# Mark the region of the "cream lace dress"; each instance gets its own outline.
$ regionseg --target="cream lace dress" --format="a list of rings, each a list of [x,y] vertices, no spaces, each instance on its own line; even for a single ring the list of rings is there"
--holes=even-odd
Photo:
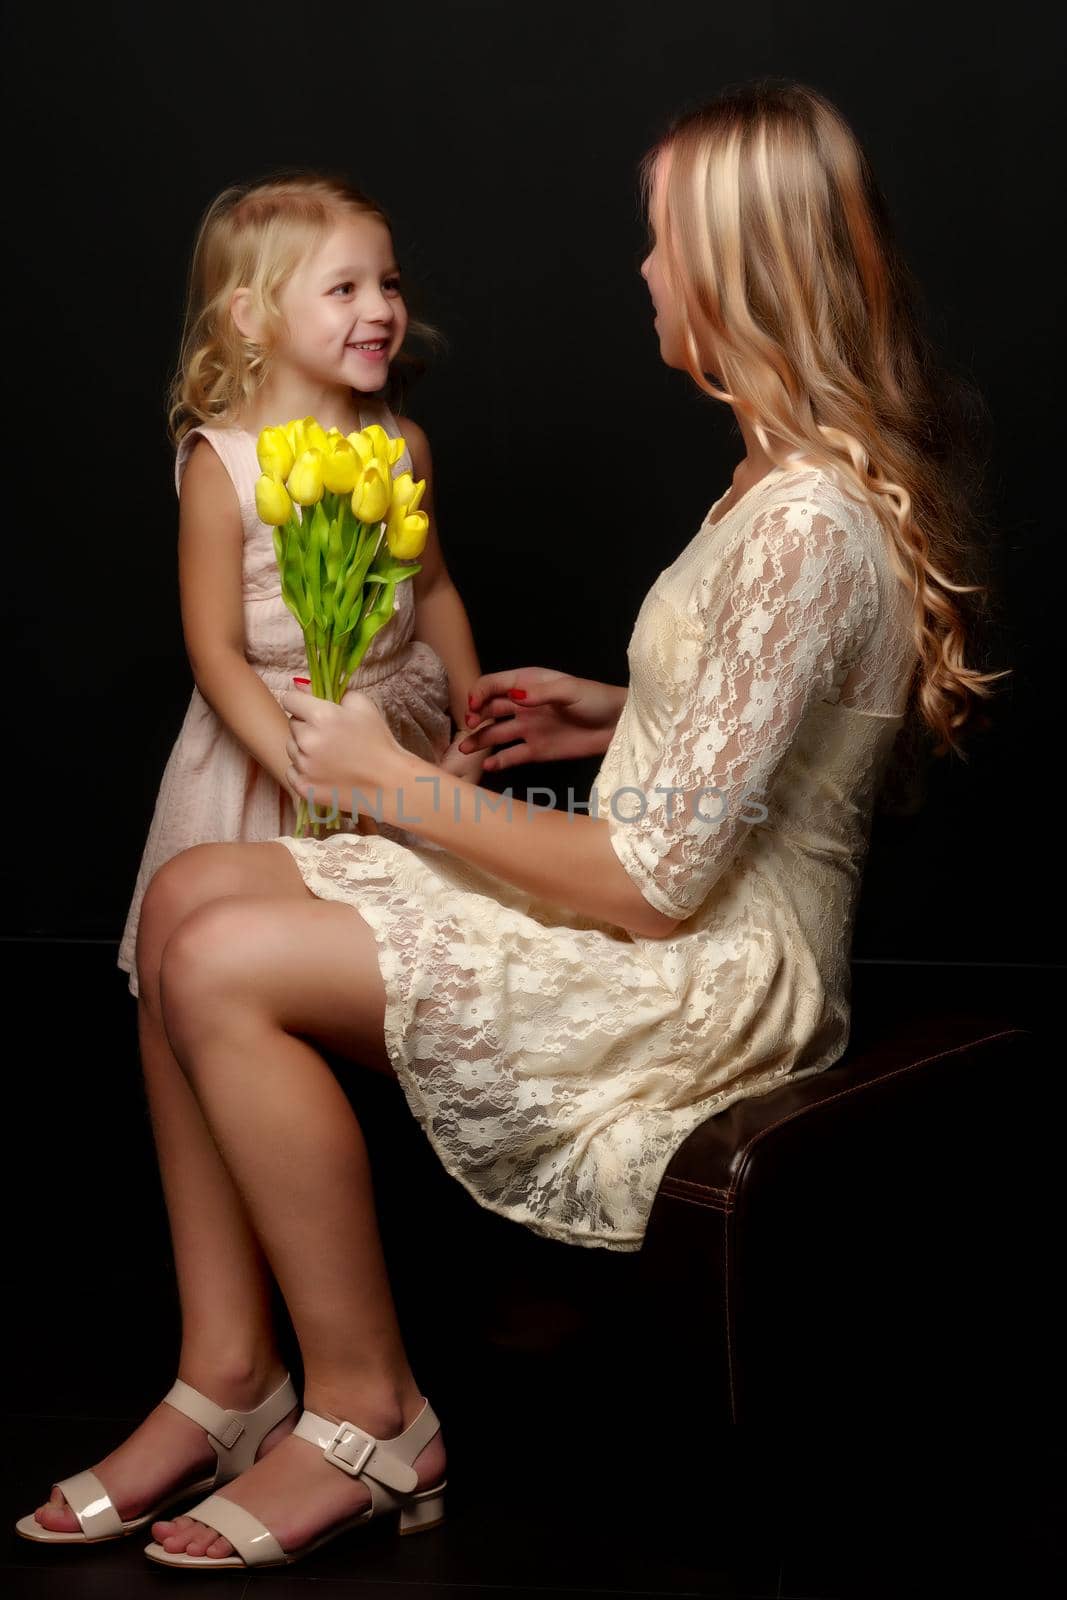
[[[850,943],[875,790],[903,715],[915,662],[904,595],[875,515],[821,468],[793,467],[771,472],[714,522],[722,496],[679,557],[656,578],[640,609],[627,650],[631,676],[627,699],[591,791],[620,863],[652,906],[683,921],[667,939],[643,938],[534,896],[444,850],[354,833],[322,841],[281,838],[315,896],[352,905],[373,931],[386,994],[385,1043],[407,1102],[445,1167],[482,1205],[553,1239],[623,1251],[640,1248],[658,1185],[673,1153],[696,1125],[738,1099],[823,1070],[842,1055],[849,1034]]]
[[[164,771],[117,957],[117,966],[129,974],[129,991],[137,996],[136,935],[144,893],[157,868],[186,848],[204,842],[267,841],[296,827],[296,805],[291,795],[245,748],[194,686],[187,711]],[[220,457],[238,495],[244,531],[242,570],[246,657],[277,699],[290,688],[293,674],[307,675],[306,648],[301,628],[283,600],[271,528],[259,519],[254,492],[259,472],[255,434],[237,428],[201,425],[184,434],[175,457],[175,484],[177,491],[196,437],[205,436]],[[442,660],[428,644],[414,639],[414,595],[410,579],[397,585],[393,620],[375,635],[349,687],[373,698],[400,744],[424,759],[438,763],[452,737],[448,676]],[[396,418],[383,401],[364,396],[360,411],[361,428],[377,422],[391,438],[401,434]],[[393,468],[393,476],[414,469],[407,447]],[[403,842],[407,831],[381,823],[384,836]],[[351,833],[357,824],[345,816],[342,829]]]

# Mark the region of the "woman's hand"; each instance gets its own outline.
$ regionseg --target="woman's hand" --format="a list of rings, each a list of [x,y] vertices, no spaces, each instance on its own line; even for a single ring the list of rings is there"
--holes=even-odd
[[[282,694],[279,701],[291,720],[286,747],[291,763],[285,774],[286,784],[298,797],[310,800],[313,787],[316,808],[327,811],[334,805],[334,791],[339,812],[352,814],[353,790],[359,790],[369,807],[375,804],[377,789],[393,780],[385,775],[394,771],[396,757],[404,752],[374,701],[363,691],[349,689],[340,705],[313,695],[308,686],[301,685]]]
[[[609,744],[628,690],[536,666],[481,675],[472,686],[468,719],[473,725],[456,745],[462,754],[508,743],[509,748],[486,758],[483,770],[494,771],[528,762],[568,759],[604,753]],[[478,719],[492,718],[488,725]],[[522,698],[511,697],[516,690]]]

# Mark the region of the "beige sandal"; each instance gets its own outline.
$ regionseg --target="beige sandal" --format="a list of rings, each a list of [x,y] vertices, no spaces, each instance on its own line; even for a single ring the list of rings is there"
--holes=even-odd
[[[158,1541],[146,1545],[144,1554],[157,1563],[184,1568],[230,1568],[289,1565],[337,1536],[384,1513],[399,1511],[398,1532],[402,1535],[437,1527],[444,1521],[444,1491],[447,1480],[418,1492],[415,1487],[418,1478],[412,1463],[441,1426],[427,1399],[421,1411],[403,1433],[382,1442],[349,1421],[337,1422],[305,1409],[293,1433],[321,1449],[328,1461],[351,1476],[363,1479],[371,1493],[371,1504],[293,1552],[285,1552],[269,1529],[255,1516],[232,1500],[215,1493],[183,1513],[214,1529],[234,1546],[235,1554],[224,1557],[190,1556],[185,1552],[168,1553]]]
[[[222,1407],[185,1382],[177,1378],[163,1400],[205,1428],[217,1456],[216,1472],[171,1492],[139,1516],[124,1522],[119,1516],[104,1485],[96,1473],[88,1469],[61,1480],[54,1485],[61,1490],[81,1526],[78,1532],[46,1529],[31,1512],[14,1525],[21,1536],[38,1542],[61,1544],[94,1543],[124,1537],[147,1526],[178,1502],[221,1486],[249,1468],[255,1460],[257,1450],[268,1433],[300,1403],[288,1374],[282,1384],[255,1409],[246,1413]]]

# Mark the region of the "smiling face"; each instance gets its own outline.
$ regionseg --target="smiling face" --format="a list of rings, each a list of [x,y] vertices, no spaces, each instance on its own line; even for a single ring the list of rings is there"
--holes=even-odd
[[[341,383],[366,392],[377,391],[385,382],[390,362],[403,342],[408,322],[390,230],[376,217],[346,214],[322,243],[301,262],[279,293],[278,301],[287,322],[277,350],[307,377],[329,384]],[[360,351],[355,344],[385,341],[381,351]]]

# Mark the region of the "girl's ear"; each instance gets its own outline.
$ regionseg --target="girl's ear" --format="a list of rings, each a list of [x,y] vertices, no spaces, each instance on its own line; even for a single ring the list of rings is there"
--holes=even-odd
[[[242,336],[255,342],[261,342],[261,331],[254,313],[251,289],[243,285],[233,292],[230,302],[230,315]]]

